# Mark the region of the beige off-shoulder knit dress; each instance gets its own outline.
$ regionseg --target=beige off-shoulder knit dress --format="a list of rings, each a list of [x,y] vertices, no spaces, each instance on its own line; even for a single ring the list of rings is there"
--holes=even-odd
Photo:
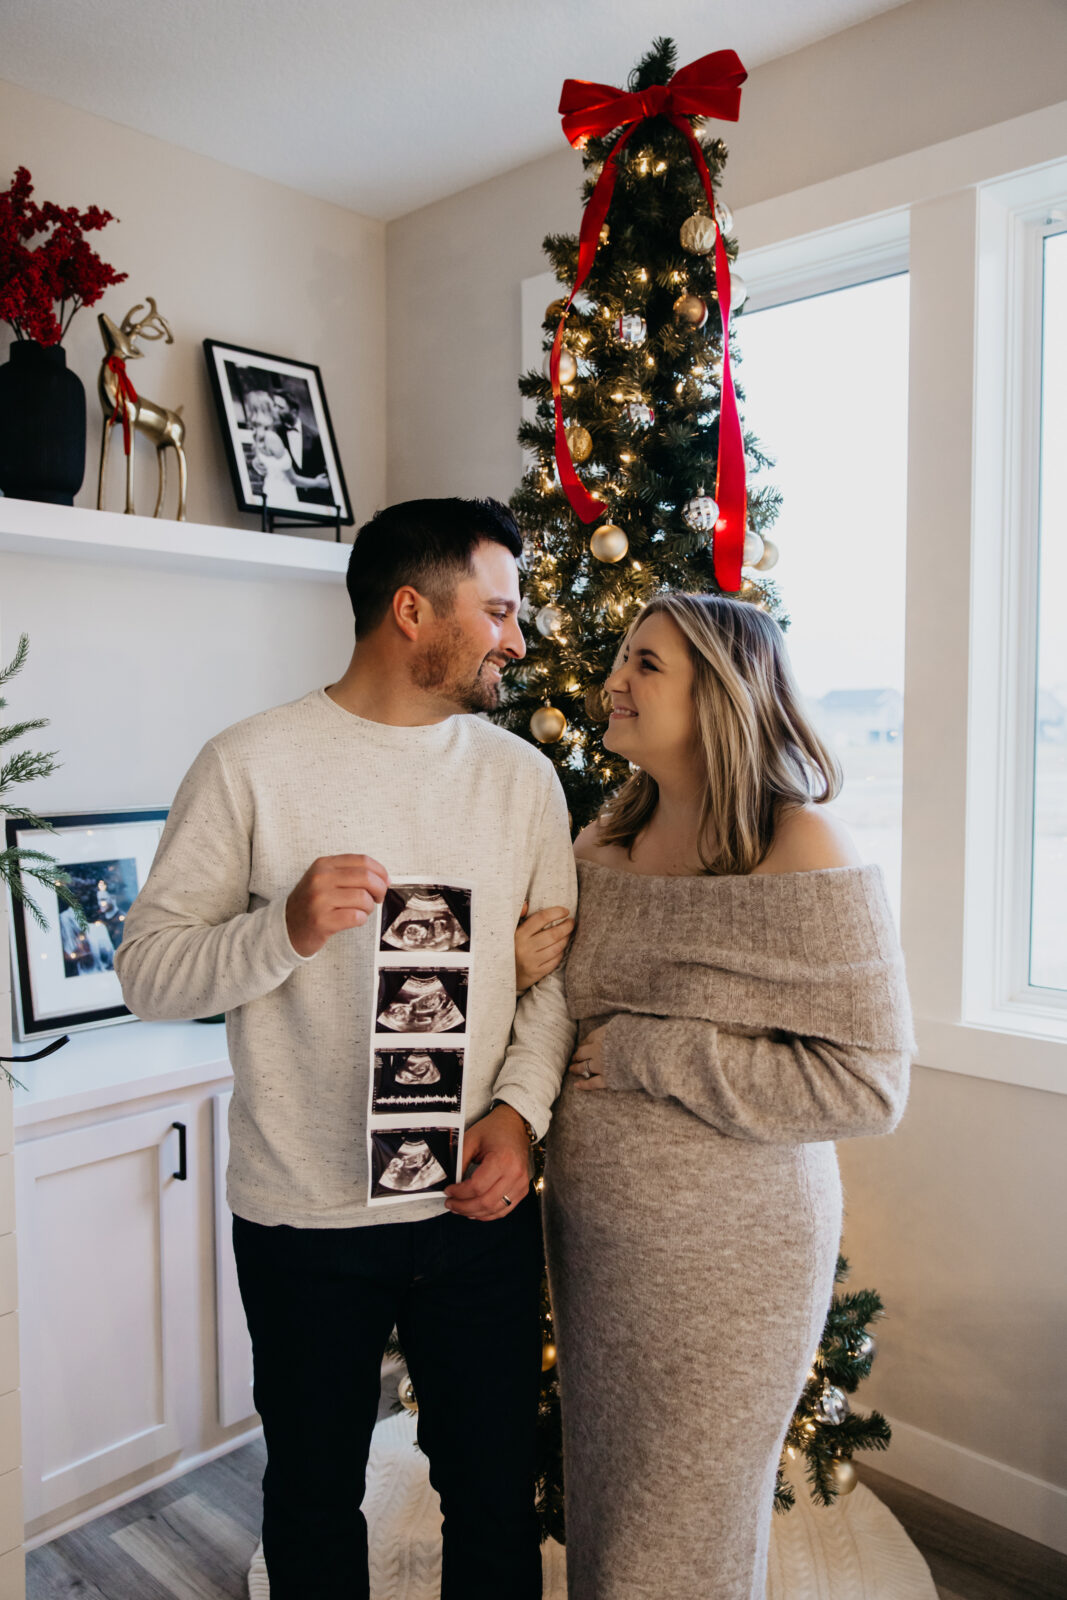
[[[562,1392],[569,1594],[572,1600],[762,1600],[775,1475],[785,1430],[804,1383],[828,1308],[842,1221],[835,1138],[889,1132],[903,1113],[913,1042],[903,965],[879,870],[873,866],[779,875],[653,878],[581,861],[579,923],[566,971],[568,1004],[582,1037],[605,1022],[603,1065],[607,1091],[581,1092],[567,1080],[549,1138],[544,1207]]]

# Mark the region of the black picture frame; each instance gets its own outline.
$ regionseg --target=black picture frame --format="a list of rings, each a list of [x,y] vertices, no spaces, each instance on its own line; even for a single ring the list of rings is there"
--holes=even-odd
[[[350,526],[354,519],[319,366],[211,339],[202,340],[238,508],[261,517],[262,527],[309,525]]]
[[[24,886],[43,912],[49,927],[41,931],[23,903],[8,890],[8,900],[13,932],[12,955],[14,1029],[17,1039],[26,1041],[134,1019],[123,1002],[113,959],[127,910],[147,878],[168,814],[167,807],[117,811],[41,814],[54,831],[44,831],[13,817],[4,819],[7,847],[43,850],[71,873],[74,889],[90,919],[88,934],[77,936],[74,919],[52,890],[29,878]]]

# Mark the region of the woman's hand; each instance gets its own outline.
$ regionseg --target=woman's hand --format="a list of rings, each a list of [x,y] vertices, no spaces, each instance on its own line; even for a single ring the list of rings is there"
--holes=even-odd
[[[607,1024],[602,1024],[588,1035],[575,1049],[568,1070],[576,1079],[575,1087],[581,1090],[603,1089],[607,1087],[606,1081],[602,1073],[602,1059],[603,1037]]]
[[[521,994],[560,965],[575,924],[566,907],[559,906],[545,909],[528,916],[528,902],[524,902],[515,938],[516,990]]]

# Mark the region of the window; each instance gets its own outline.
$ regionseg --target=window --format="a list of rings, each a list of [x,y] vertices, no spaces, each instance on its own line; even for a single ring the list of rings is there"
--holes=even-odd
[[[1043,241],[1043,299],[1041,371],[1041,447],[1039,524],[1037,677],[1034,725],[1034,789],[1029,981],[1035,987],[1067,991],[1067,628],[1062,617],[1067,600],[1067,460],[1062,443],[1067,435],[1067,231],[1046,235]]]
[[[847,825],[864,859],[881,865],[898,921],[900,900],[907,439],[908,276],[900,274],[745,313],[736,324],[744,421],[776,464],[753,482],[770,481],[783,493],[783,508],[772,536],[781,553],[774,572],[791,623],[786,638],[797,677],[815,721],[842,762],[846,783],[833,809]]]

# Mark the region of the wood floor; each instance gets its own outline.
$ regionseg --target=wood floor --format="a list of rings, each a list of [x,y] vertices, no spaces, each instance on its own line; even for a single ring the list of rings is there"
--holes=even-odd
[[[265,1458],[262,1441],[256,1441],[32,1552],[27,1559],[27,1600],[247,1600],[246,1572],[259,1535],[261,1509],[260,1484]],[[1067,1558],[922,1493],[864,1466],[860,1476],[901,1521],[927,1560],[942,1600],[1062,1600],[1067,1594]]]

